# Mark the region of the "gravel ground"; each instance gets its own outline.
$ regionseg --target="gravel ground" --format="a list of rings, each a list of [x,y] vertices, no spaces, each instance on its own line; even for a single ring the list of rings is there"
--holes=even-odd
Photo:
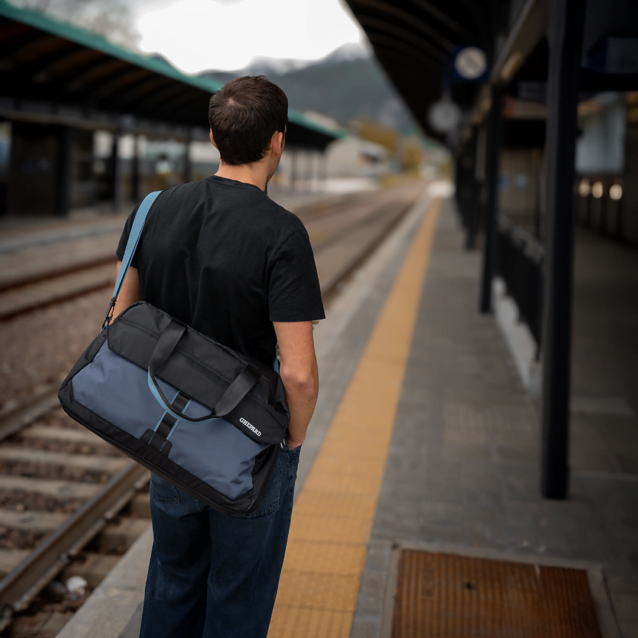
[[[20,512],[31,511],[42,511],[46,512],[70,514],[76,511],[82,505],[82,501],[75,499],[68,499],[62,500],[51,496],[47,496],[22,490],[4,490],[0,489],[0,508],[7,510],[12,510]]]
[[[69,429],[75,429],[81,431],[85,430],[86,428],[69,417],[64,411],[62,407],[59,407],[52,410],[39,420],[34,423]]]
[[[44,537],[44,533],[0,527],[0,549],[31,549]]]
[[[0,351],[2,355],[0,362],[0,409],[14,402],[21,403],[43,385],[54,382],[66,375],[82,352],[99,332],[108,306],[111,290],[105,289],[9,320],[0,322]]]
[[[16,476],[78,482],[92,484],[102,484],[107,482],[111,476],[109,472],[89,470],[75,467],[68,467],[47,463],[12,460],[0,460],[0,475],[5,476]]]

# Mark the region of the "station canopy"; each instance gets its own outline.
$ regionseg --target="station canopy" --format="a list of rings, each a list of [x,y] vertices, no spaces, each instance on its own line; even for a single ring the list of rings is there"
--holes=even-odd
[[[544,102],[549,60],[549,52],[546,35],[550,0],[345,0],[366,33],[377,59],[425,132],[455,147],[461,139],[433,129],[428,115],[433,104],[444,102],[458,106],[457,115],[462,119],[456,133],[469,123],[479,124],[490,107],[489,85],[499,85],[521,101]],[[584,94],[608,91],[635,91],[638,87],[638,2],[623,0],[587,0],[579,88]],[[459,73],[459,60],[470,48],[484,55],[487,67],[483,76]],[[527,137],[540,138],[532,126]]]
[[[182,73],[160,58],[141,55],[116,45],[93,33],[39,13],[14,7],[5,1],[0,2],[0,119],[64,125],[93,129],[103,129],[184,138],[207,136],[209,126],[207,117],[209,97],[222,86],[208,78],[192,76]],[[291,109],[289,113],[287,144],[291,146],[321,149],[336,138],[344,136],[344,132],[324,126]]]
[[[366,33],[377,59],[425,132],[433,137],[442,139],[441,132],[432,129],[427,116],[430,107],[448,91],[450,99],[461,107],[471,107],[476,97],[479,86],[478,82],[455,82],[453,63],[455,54],[464,48],[471,47],[480,49],[489,60],[492,56],[495,31],[506,30],[510,3],[505,0],[347,0],[348,5]]]

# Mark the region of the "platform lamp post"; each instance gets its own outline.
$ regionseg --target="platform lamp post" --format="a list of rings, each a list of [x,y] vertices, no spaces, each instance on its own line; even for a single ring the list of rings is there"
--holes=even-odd
[[[478,180],[478,127],[473,125],[472,130],[471,138],[469,142],[471,163],[470,172],[470,200],[467,207],[466,236],[465,245],[465,249],[469,251],[474,250],[476,242],[476,229],[479,213],[479,192],[480,188]]]
[[[140,198],[140,145],[140,134],[134,134],[134,142],[131,172],[131,198],[133,202],[138,202]]]
[[[61,217],[67,216],[71,205],[72,173],[73,133],[71,128],[67,126],[61,126],[58,135],[57,172],[56,179],[58,184],[57,193],[57,215]]]
[[[585,3],[580,0],[553,0],[549,5],[548,42],[550,51],[548,78],[546,165],[546,207],[547,221],[545,245],[545,268],[542,370],[542,456],[541,492],[546,498],[563,499],[567,497],[569,478],[568,455],[573,272],[574,232],[573,188],[575,169],[575,152],[579,82],[585,13]]]
[[[191,182],[193,178],[193,170],[191,155],[191,145],[193,138],[192,131],[189,129],[188,133],[185,140],[184,165],[184,181],[187,183]]]
[[[486,314],[492,312],[492,281],[495,274],[497,263],[496,238],[499,178],[500,174],[500,159],[502,140],[503,112],[502,88],[498,85],[492,85],[491,90],[492,105],[488,116],[485,167],[485,186],[486,190],[484,224],[485,243],[484,247],[479,308],[481,313]]]
[[[112,198],[112,207],[114,212],[119,212],[122,207],[122,194],[121,181],[122,169],[121,162],[119,158],[119,145],[121,133],[119,128],[112,133],[111,152],[109,163],[110,165],[110,187]]]

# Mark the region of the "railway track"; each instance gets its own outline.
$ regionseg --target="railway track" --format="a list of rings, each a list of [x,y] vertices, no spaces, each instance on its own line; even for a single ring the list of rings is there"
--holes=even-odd
[[[57,389],[51,388],[39,395],[35,401],[6,415],[0,421],[0,472],[2,479],[0,493],[0,527],[1,531],[0,570],[5,572],[0,583],[0,630],[5,636],[24,635],[19,626],[33,624],[33,617],[19,617],[61,572],[66,572],[63,580],[74,571],[95,587],[98,575],[113,566],[122,549],[119,545],[127,546],[148,527],[148,494],[144,492],[150,475],[148,471],[105,444],[97,437],[69,419],[59,407],[50,407]],[[134,501],[133,517],[121,518],[120,513]],[[10,626],[15,618],[18,634],[12,634]],[[55,602],[64,606],[65,596]]]
[[[113,247],[119,237],[119,232],[113,233],[113,221],[97,227],[94,236],[85,229],[85,237],[72,235],[68,242],[58,241],[60,249],[50,252],[44,264],[39,249],[47,246],[46,237],[21,253],[15,250],[7,255],[0,250],[0,265],[5,272],[0,278],[0,320],[6,320],[98,290],[106,289],[113,284],[116,260],[113,253]],[[413,185],[389,190],[343,195],[296,207],[294,211],[307,227],[315,253],[323,292],[331,295],[338,282],[337,274],[345,273],[347,269],[343,262],[348,261],[352,267],[361,261],[355,253],[365,256],[375,244],[367,235],[382,239],[386,231],[417,195],[413,194],[423,186]],[[35,260],[25,269],[15,268],[22,260]],[[322,252],[330,255],[324,258]]]
[[[129,543],[149,525],[148,495],[145,491],[149,476],[147,471],[108,446],[97,437],[68,418],[57,405],[57,382],[43,389],[26,402],[0,415],[0,573],[0,631],[6,636],[40,635],[28,629],[17,630],[31,618],[24,614],[54,579],[74,573],[86,575],[91,587],[100,581],[90,570],[106,575],[104,564],[112,566],[117,557],[108,553],[118,543],[112,538],[126,538]],[[376,192],[357,197],[343,196],[326,205],[323,201],[298,209],[297,213],[305,223],[312,241],[324,298],[330,297],[338,287],[387,235],[420,193],[422,187],[416,186],[399,190]],[[127,509],[131,518],[120,518]],[[85,558],[85,569],[79,562]]]

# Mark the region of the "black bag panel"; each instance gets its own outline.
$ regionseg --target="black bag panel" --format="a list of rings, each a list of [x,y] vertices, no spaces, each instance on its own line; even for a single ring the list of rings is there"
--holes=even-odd
[[[253,440],[267,444],[276,444],[283,440],[289,420],[289,415],[283,385],[279,376],[275,371],[249,357],[239,357],[236,353],[193,330],[188,328],[178,345],[159,372],[159,377],[212,410],[229,385],[247,364],[257,368],[262,375],[257,384],[232,412],[224,418]],[[108,346],[110,350],[144,369],[148,368],[149,360],[159,337],[171,321],[170,316],[144,302],[138,302],[125,310],[108,329]],[[274,391],[271,380],[275,382]]]
[[[186,333],[180,342],[178,348],[211,365],[218,369],[220,357],[215,354],[222,351],[243,365],[249,364],[256,368],[268,383],[277,400],[285,400],[285,396],[279,375],[272,367],[265,365],[258,359],[237,352],[219,343],[189,327]],[[123,311],[114,321],[109,328],[110,331],[119,321],[125,321],[141,328],[145,328],[157,339],[166,328],[172,319],[168,314],[146,302],[141,301],[133,304]],[[201,350],[202,345],[200,339],[206,340],[206,351]],[[231,378],[226,380],[229,384],[237,374],[231,371]],[[211,363],[206,359],[210,359]]]
[[[128,456],[148,469],[199,500],[224,513],[250,513],[256,509],[267,488],[278,458],[279,445],[271,445],[256,456],[252,473],[253,479],[253,488],[236,499],[230,499],[169,459],[154,448],[110,423],[74,400],[72,392],[72,384],[66,382],[61,388],[58,396],[61,404],[67,414],[93,432],[108,443],[115,446]]]
[[[85,350],[62,383],[62,387],[66,386],[75,375],[87,365],[91,363],[98,352],[104,343],[107,337],[106,331],[102,331],[89,345]]]

